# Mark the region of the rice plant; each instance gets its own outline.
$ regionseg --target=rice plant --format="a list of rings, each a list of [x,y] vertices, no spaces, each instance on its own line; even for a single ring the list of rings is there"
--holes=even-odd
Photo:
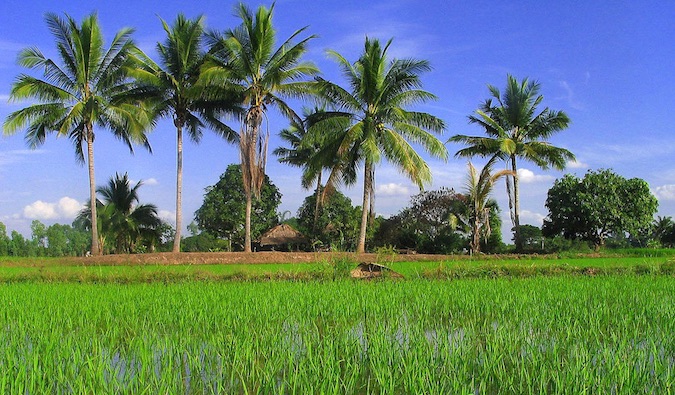
[[[534,393],[673,393],[675,367],[675,278],[669,276],[628,276],[471,279],[452,281],[423,280],[366,282],[346,281],[306,282],[205,282],[130,284],[19,283],[0,286],[0,393],[215,393],[277,394],[310,393],[342,394],[349,393],[511,394]]]

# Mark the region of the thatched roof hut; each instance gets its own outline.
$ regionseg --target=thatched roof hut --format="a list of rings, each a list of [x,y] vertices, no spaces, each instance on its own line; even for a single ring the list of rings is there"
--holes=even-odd
[[[309,244],[309,239],[288,224],[281,224],[272,228],[263,234],[260,238],[260,246],[281,246],[294,245]]]

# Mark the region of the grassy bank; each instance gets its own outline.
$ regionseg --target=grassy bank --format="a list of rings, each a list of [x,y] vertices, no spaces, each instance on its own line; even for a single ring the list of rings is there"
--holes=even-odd
[[[354,255],[340,255],[320,258],[316,261],[308,263],[226,264],[106,264],[98,265],[94,257],[79,265],[56,258],[42,258],[37,260],[28,258],[0,261],[0,282],[30,282],[35,281],[56,282],[136,283],[159,282],[209,281],[281,280],[331,280],[346,277],[359,261]],[[408,278],[446,279],[574,275],[572,276],[633,274],[642,275],[675,275],[675,259],[671,256],[571,256],[567,257],[549,256],[487,256],[478,258],[456,257],[441,261],[395,261],[391,255],[378,255],[370,258],[390,267]]]

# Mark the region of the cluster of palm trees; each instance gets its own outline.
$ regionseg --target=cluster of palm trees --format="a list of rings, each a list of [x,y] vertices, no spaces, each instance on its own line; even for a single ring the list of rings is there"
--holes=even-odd
[[[167,38],[157,45],[158,63],[138,49],[131,38],[133,29],[121,29],[106,48],[95,13],[87,17],[79,24],[70,17],[47,14],[46,20],[56,42],[59,59],[49,59],[37,48],[27,48],[19,53],[19,64],[42,72],[43,79],[21,73],[12,87],[10,99],[38,101],[9,115],[3,127],[6,134],[26,128],[26,138],[32,149],[42,144],[50,132],[72,139],[78,161],[87,163],[89,170],[92,254],[101,254],[94,169],[95,127],[109,130],[132,150],[135,143],[150,149],[147,134],[161,117],[171,117],[176,128],[177,156],[176,201],[176,231],[173,252],[180,251],[182,220],[182,162],[183,130],[197,143],[208,128],[239,147],[246,201],[245,251],[251,251],[250,227],[252,199],[260,194],[267,158],[269,128],[263,128],[269,109],[274,108],[291,122],[291,128],[281,134],[293,148],[276,150],[282,162],[304,167],[303,186],[315,183],[325,199],[338,185],[354,183],[360,168],[364,182],[361,227],[356,252],[364,252],[367,226],[374,214],[374,178],[376,166],[385,158],[421,188],[431,181],[431,170],[412,144],[418,145],[433,157],[447,159],[446,146],[435,136],[445,129],[444,121],[427,113],[410,110],[410,106],[436,99],[421,87],[420,74],[430,70],[429,62],[413,59],[389,59],[390,40],[384,46],[377,40],[366,38],[363,53],[353,64],[336,52],[330,51],[347,81],[344,87],[320,77],[318,67],[302,59],[313,36],[301,37],[307,28],[300,28],[278,46],[272,20],[274,8],[261,6],[254,12],[242,3],[236,9],[242,24],[223,32],[205,29],[202,16],[191,20],[179,14],[171,25],[161,20]],[[562,113],[547,110],[536,115],[538,85],[511,78],[503,100],[496,88],[490,87],[498,105],[488,100],[471,120],[484,127],[488,137],[455,136],[450,140],[469,144],[458,156],[480,155],[510,161],[514,216],[514,226],[518,229],[518,190],[516,157],[522,157],[542,166],[564,167],[564,159],[574,158],[570,152],[537,140],[565,127],[569,119]],[[301,117],[288,104],[290,97],[311,100],[318,106]],[[240,121],[238,133],[225,122],[232,119]],[[323,171],[330,172],[325,187],[321,181]]]

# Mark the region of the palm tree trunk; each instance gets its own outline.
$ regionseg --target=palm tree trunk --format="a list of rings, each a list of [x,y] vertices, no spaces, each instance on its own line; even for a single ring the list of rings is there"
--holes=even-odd
[[[364,175],[364,185],[362,209],[362,214],[360,232],[356,253],[364,253],[365,249],[366,233],[370,206],[369,203],[372,187],[372,165],[366,160]]]
[[[474,209],[474,217],[472,227],[472,239],[471,246],[472,254],[476,254],[480,252],[480,224],[477,210]]]
[[[246,197],[245,236],[245,241],[244,252],[251,252],[251,214],[253,193],[259,200],[261,188],[264,180],[264,158],[260,157],[266,154],[266,146],[262,146],[262,141],[259,145],[259,130],[262,123],[263,111],[260,106],[251,106],[247,112],[240,138],[240,151],[242,174],[244,190]]]
[[[316,236],[317,231],[317,227],[319,215],[319,211],[321,207],[321,198],[320,194],[322,185],[321,184],[322,178],[322,174],[323,173],[319,172],[317,180],[317,185],[315,195],[315,207],[313,223],[312,230]]]
[[[89,174],[90,194],[90,200],[91,222],[92,231],[91,254],[95,256],[101,255],[102,253],[99,242],[98,229],[96,198],[96,191],[95,180],[94,163],[93,142],[94,138],[93,133],[93,126],[90,124],[85,126],[87,129],[86,133],[87,137],[88,170]]]
[[[517,252],[521,252],[523,248],[522,241],[520,235],[519,210],[519,182],[517,174],[516,156],[511,156],[512,171],[514,172],[513,179],[513,210],[514,230],[515,246]]]
[[[371,169],[370,193],[369,210],[369,223],[371,226],[374,224],[375,218],[375,211],[374,207],[375,203],[374,186],[375,181],[374,176],[374,169]]]
[[[179,253],[180,251],[181,238],[182,216],[182,164],[183,148],[182,127],[182,123],[178,120],[176,120],[177,134],[177,170],[176,193],[176,217],[175,215],[176,222],[175,235],[173,247],[173,253]]]
[[[252,194],[250,190],[246,192],[246,201],[245,224],[245,235],[244,252],[252,252],[251,245],[251,222],[252,200]]]

